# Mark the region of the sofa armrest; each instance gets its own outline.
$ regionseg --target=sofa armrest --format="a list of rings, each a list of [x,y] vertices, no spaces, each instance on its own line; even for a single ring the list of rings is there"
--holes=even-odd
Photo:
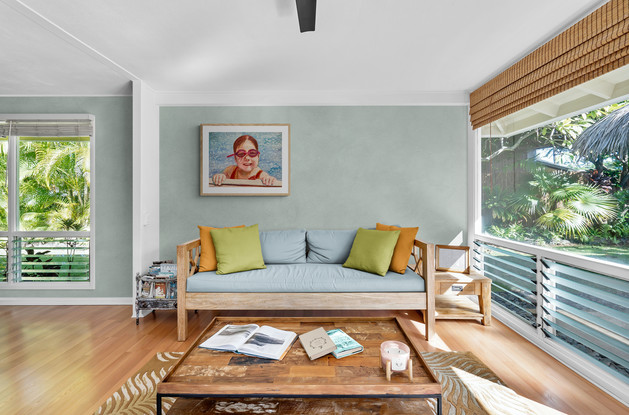
[[[195,274],[198,270],[199,261],[201,250],[201,245],[200,238],[181,244],[177,246],[177,282],[179,288],[183,288],[185,293],[186,282],[187,278]]]
[[[424,317],[426,328],[426,339],[430,341],[433,338],[435,331],[435,245],[418,240],[414,240],[413,255],[415,262],[413,270],[424,279],[426,296],[426,309],[424,313]]]
[[[412,254],[412,256],[415,262],[414,266],[409,265],[410,268],[425,280],[430,279],[434,282],[435,259],[435,245],[418,240],[414,240],[414,244]]]
[[[188,334],[188,326],[186,298],[187,292],[187,278],[196,273],[198,269],[199,261],[201,250],[201,245],[200,238],[195,239],[177,246],[177,303],[178,341],[185,341]]]

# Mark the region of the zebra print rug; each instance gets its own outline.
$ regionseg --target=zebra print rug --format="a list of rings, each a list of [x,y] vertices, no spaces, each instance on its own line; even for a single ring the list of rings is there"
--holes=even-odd
[[[443,399],[442,405],[443,415],[515,415],[527,415],[540,414],[557,415],[562,413],[520,396],[510,389],[471,352],[421,352],[422,357],[435,377],[441,383]],[[128,414],[133,415],[156,415],[156,386],[162,379],[183,353],[172,352],[157,354],[129,379],[95,411],[94,415]],[[175,398],[163,398],[163,415],[173,406]],[[434,399],[427,399],[428,404],[432,407],[432,412],[436,413]],[[239,412],[232,409],[224,412]]]
[[[471,352],[422,352],[421,354],[429,369],[441,384],[443,397],[442,408],[444,415],[530,415],[539,414],[558,415],[562,413],[516,394],[513,390],[509,389],[500,378],[487,367]]]

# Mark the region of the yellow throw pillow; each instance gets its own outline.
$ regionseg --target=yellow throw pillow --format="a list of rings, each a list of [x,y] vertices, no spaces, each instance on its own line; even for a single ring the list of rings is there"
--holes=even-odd
[[[396,230],[400,230],[400,235],[396,244],[389,269],[397,273],[404,274],[408,264],[412,251],[415,239],[418,231],[418,227],[405,228],[377,223],[376,226],[376,230],[386,230],[391,231]]]
[[[214,229],[221,229],[221,228],[202,226],[198,226],[200,231],[201,249],[201,253],[199,261],[199,272],[213,271],[217,270],[217,263],[215,247],[212,240],[210,231]],[[236,226],[233,228],[240,228],[246,225],[241,225],[240,226]]]

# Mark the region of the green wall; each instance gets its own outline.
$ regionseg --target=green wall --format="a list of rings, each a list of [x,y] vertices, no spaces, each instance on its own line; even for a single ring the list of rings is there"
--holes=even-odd
[[[458,236],[466,240],[467,214],[467,106],[421,107],[388,107],[161,107],[160,114],[160,252],[162,259],[175,259],[176,245],[198,237],[197,225],[224,226],[259,223],[261,230],[300,228],[311,229],[350,229],[360,227],[374,227],[377,221],[405,226],[420,226],[419,237],[435,243],[448,243]],[[286,197],[200,197],[199,192],[199,126],[204,123],[289,123],[291,127],[291,194]]]
[[[32,114],[87,113],[95,115],[96,134],[95,187],[95,242],[96,251],[95,260],[95,290],[0,290],[0,297],[131,297],[132,291],[132,97],[40,97],[34,98],[8,97],[0,97],[0,114],[17,113]]]

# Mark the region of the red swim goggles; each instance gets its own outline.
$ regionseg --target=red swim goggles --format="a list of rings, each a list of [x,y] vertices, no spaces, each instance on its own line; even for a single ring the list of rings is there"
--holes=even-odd
[[[237,156],[238,158],[242,158],[246,155],[247,155],[251,158],[257,157],[260,153],[259,151],[254,149],[250,149],[249,151],[241,150],[240,150],[235,153],[228,155],[227,157]]]

